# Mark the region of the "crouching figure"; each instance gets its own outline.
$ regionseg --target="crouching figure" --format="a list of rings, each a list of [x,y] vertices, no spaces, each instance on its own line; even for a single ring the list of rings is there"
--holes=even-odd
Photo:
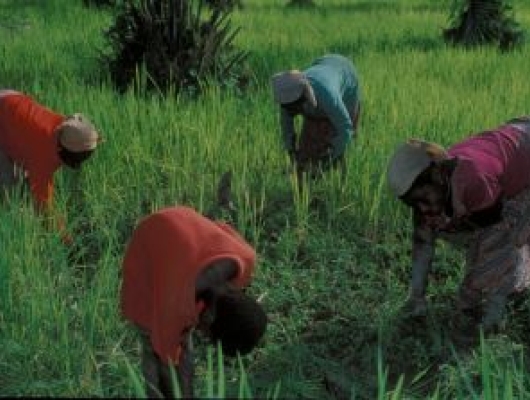
[[[486,331],[495,330],[503,319],[508,297],[522,292],[530,283],[530,117],[520,117],[512,120],[496,128],[475,134],[446,150],[437,144],[419,140],[411,140],[399,146],[389,161],[387,173],[389,184],[396,197],[413,209],[413,234],[412,273],[408,299],[403,310],[410,316],[424,316],[427,310],[426,293],[427,281],[435,250],[435,239],[442,238],[466,250],[466,269],[457,300],[458,317],[478,324]]]
[[[255,251],[237,232],[226,223],[213,221],[201,215],[191,208],[179,205],[160,210],[144,218],[135,229],[124,258],[121,294],[121,309],[124,317],[136,325],[140,330],[142,341],[142,369],[146,384],[146,394],[150,397],[173,397],[174,389],[169,366],[175,366],[181,392],[184,397],[193,397],[193,361],[191,339],[192,332],[195,328],[208,336],[214,344],[220,342],[224,355],[231,356],[247,354],[258,344],[266,328],[267,318],[261,306],[255,299],[244,293],[243,288],[250,283],[255,263]]]

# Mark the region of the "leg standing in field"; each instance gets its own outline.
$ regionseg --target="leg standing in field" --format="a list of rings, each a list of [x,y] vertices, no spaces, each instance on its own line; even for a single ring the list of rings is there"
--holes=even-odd
[[[174,366],[163,363],[156,354],[153,348],[148,334],[140,329],[141,349],[141,365],[142,371],[145,381],[145,393],[148,398],[173,398],[175,393],[180,392],[185,398],[193,396],[193,378],[194,370],[192,340],[191,334],[186,335],[185,342],[182,347],[182,354],[178,365]],[[173,385],[174,380],[170,368],[174,368],[175,375],[178,380],[179,390]]]
[[[145,393],[148,398],[159,398],[166,397],[162,390],[160,378],[160,369],[161,363],[158,357],[153,350],[148,334],[140,330],[141,346],[141,366],[145,382]]]

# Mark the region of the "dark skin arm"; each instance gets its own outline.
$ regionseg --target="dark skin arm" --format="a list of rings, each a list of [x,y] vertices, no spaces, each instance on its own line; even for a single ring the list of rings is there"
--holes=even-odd
[[[421,223],[422,220],[421,215],[417,210],[414,210],[413,221],[414,226],[413,231],[412,260],[412,271],[409,290],[409,296],[405,305],[404,309],[407,314],[412,317],[422,316],[426,314],[427,306],[425,296],[428,278],[434,256],[435,242],[435,234],[432,229]]]
[[[306,100],[305,96],[302,95],[299,99],[291,103],[284,104],[280,107],[284,110],[293,118],[303,113]],[[297,164],[298,160],[298,154],[296,143],[296,134],[291,139],[291,144],[289,153],[289,157],[291,162],[293,166]]]
[[[237,275],[237,266],[233,260],[227,259],[223,259],[217,261],[204,269],[197,279],[196,286],[196,299],[205,301],[207,307],[218,288],[224,285]],[[192,338],[191,332],[188,332],[183,339],[180,359],[176,371],[182,396],[185,398],[189,398],[193,397],[194,368]],[[161,390],[166,396],[172,392],[171,375],[169,367],[165,365],[161,365],[160,372]],[[200,321],[198,328],[208,330],[208,322]],[[212,310],[208,310],[202,314],[210,314]],[[206,318],[201,315],[201,320]]]

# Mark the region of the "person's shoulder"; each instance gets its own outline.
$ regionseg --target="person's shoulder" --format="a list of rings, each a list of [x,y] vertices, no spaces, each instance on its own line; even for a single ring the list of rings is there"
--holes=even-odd
[[[152,226],[157,226],[164,225],[173,220],[178,220],[178,216],[182,213],[175,207],[164,207],[166,208],[159,209],[143,217],[140,221],[139,226],[143,227]]]
[[[21,92],[10,91],[5,93],[5,95],[1,96],[2,100],[2,105],[9,107],[17,107],[22,104],[33,105],[38,103],[30,96]]]
[[[457,161],[452,176],[455,181],[464,182],[464,186],[470,184],[474,179],[474,177],[478,176],[480,173],[475,159],[468,157],[464,155],[456,155],[452,157]]]
[[[174,206],[170,206],[162,208],[154,212],[150,215],[161,217],[159,218],[173,218],[178,216],[183,217],[183,216],[198,217],[202,216],[195,210],[191,207],[183,205],[178,205]]]
[[[212,221],[193,208],[188,206],[180,205],[167,207],[158,210],[149,216],[150,218],[158,223],[157,224],[170,226],[174,229],[190,229],[191,226],[198,226],[203,227],[213,225]]]

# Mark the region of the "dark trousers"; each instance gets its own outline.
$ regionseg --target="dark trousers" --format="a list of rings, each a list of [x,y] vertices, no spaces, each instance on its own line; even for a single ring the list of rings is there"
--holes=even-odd
[[[173,389],[171,383],[171,375],[168,366],[161,362],[160,358],[155,353],[152,347],[150,339],[148,334],[140,330],[141,346],[141,365],[142,371],[145,381],[146,396],[149,398],[173,398]]]

